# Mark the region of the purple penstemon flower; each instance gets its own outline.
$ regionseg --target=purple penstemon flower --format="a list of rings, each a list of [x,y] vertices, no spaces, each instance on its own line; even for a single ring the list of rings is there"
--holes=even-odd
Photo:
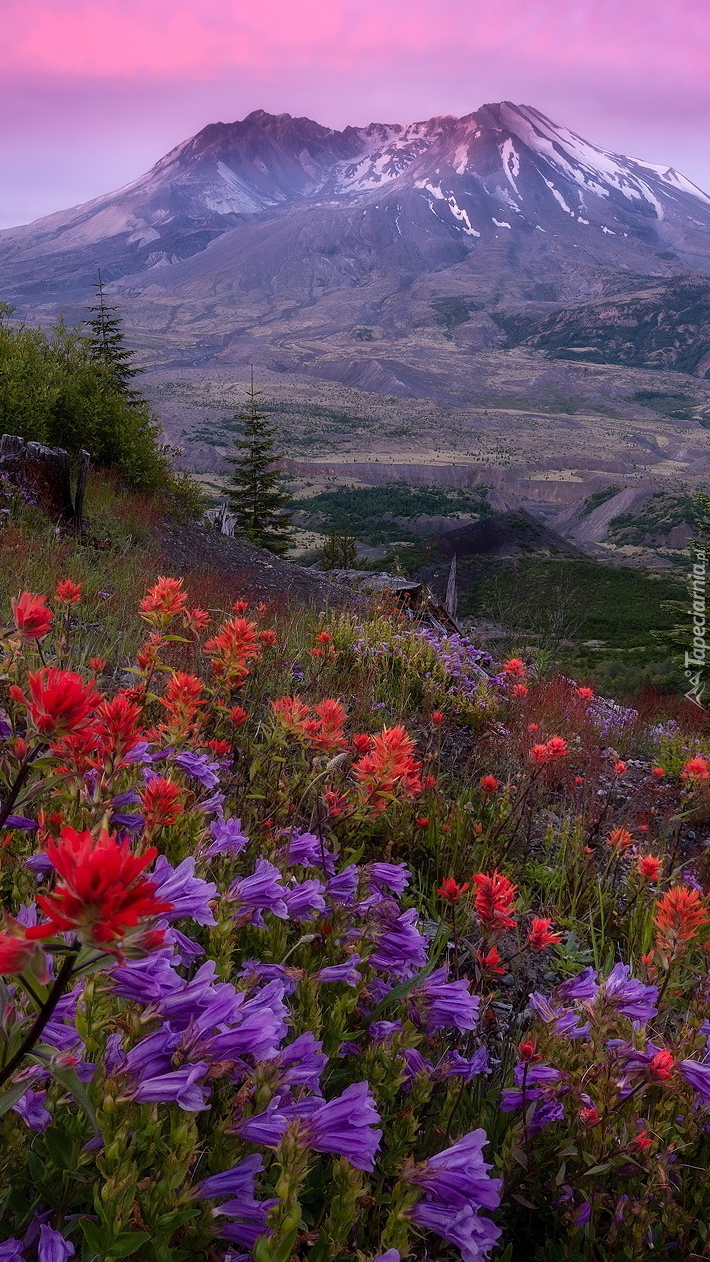
[[[340,1097],[327,1102],[311,1097],[292,1105],[283,1107],[273,1100],[267,1111],[236,1125],[237,1133],[250,1141],[270,1147],[277,1147],[288,1129],[293,1128],[293,1132],[304,1147],[320,1152],[344,1156],[357,1168],[371,1172],[382,1133],[376,1126],[380,1121],[368,1083],[360,1082],[348,1086]]]
[[[175,1103],[186,1112],[197,1112],[209,1109],[208,1092],[200,1084],[209,1067],[205,1062],[199,1062],[195,1065],[185,1066],[175,1071],[144,1079],[133,1088],[128,1098],[132,1099],[139,1103]]]
[[[61,1233],[50,1228],[47,1224],[43,1224],[40,1229],[38,1248],[38,1262],[65,1262],[76,1253],[72,1243],[64,1239]]]
[[[266,859],[262,858],[257,861],[254,871],[251,875],[235,880],[230,887],[229,894],[236,905],[235,916],[239,918],[248,918],[250,923],[262,928],[266,926],[261,912],[269,911],[279,919],[288,919],[287,891],[281,882],[281,872]]]
[[[351,987],[356,987],[362,976],[356,967],[360,962],[359,954],[353,954],[344,963],[324,967],[315,974],[315,980],[322,984],[342,982]]]
[[[389,916],[381,922],[376,931],[376,945],[368,961],[371,967],[403,978],[409,978],[426,965],[426,940],[417,927],[418,917],[416,909],[412,908],[395,916]]]
[[[620,962],[614,966],[605,982],[600,986],[600,991],[607,999],[611,999],[619,1014],[635,1021],[645,1023],[657,1015],[656,1001],[659,993],[657,986],[647,986],[636,979],[630,977],[630,967]]]
[[[258,1155],[251,1155],[244,1158],[233,1167],[221,1173],[205,1178],[193,1189],[193,1196],[203,1199],[234,1198],[245,1194],[253,1200],[255,1175],[263,1171],[263,1159]]]
[[[689,1059],[685,1059],[677,1063],[677,1068],[684,1079],[695,1091],[699,1097],[700,1101],[705,1108],[710,1108],[710,1064],[705,1064]]]
[[[313,879],[294,884],[288,888],[285,897],[289,920],[300,922],[311,919],[326,909],[326,904],[324,896],[325,886],[318,880]]]
[[[335,856],[325,846],[323,842],[317,835],[307,832],[294,832],[290,840],[287,855],[288,865],[301,866],[306,868],[316,866],[321,868],[327,876],[333,876],[335,869]]]
[[[447,981],[448,970],[445,966],[438,969],[412,989],[408,997],[408,1009],[414,1020],[418,1018],[424,1023],[427,1034],[432,1034],[442,1029],[453,1028],[463,1032],[472,1030],[476,1027],[480,1002],[479,997],[471,995],[468,980]]]
[[[490,1074],[488,1047],[482,1044],[470,1058],[465,1058],[455,1049],[447,1052],[435,1070],[435,1076],[440,1079],[444,1079],[452,1077],[461,1077],[467,1083],[480,1074]]]
[[[158,855],[151,877],[156,886],[156,895],[172,903],[172,910],[164,916],[167,920],[190,918],[202,925],[212,925],[216,923],[210,903],[217,893],[217,886],[194,875],[196,861],[194,856],[189,856],[173,869],[163,855]]]
[[[482,1150],[488,1143],[485,1131],[478,1129],[466,1135],[454,1144],[407,1171],[404,1176],[407,1182],[422,1189],[429,1197],[450,1206],[474,1205],[479,1208],[496,1209],[500,1202],[501,1179],[490,1179],[488,1172],[492,1167],[483,1160]]]
[[[400,897],[411,881],[411,872],[405,863],[396,864],[381,862],[371,862],[364,867],[363,873],[369,885],[381,891],[385,890]]]
[[[320,1093],[320,1079],[329,1059],[322,1049],[322,1043],[316,1039],[312,1032],[308,1031],[296,1038],[292,1043],[281,1049],[274,1062],[278,1070],[279,1082],[286,1086],[303,1086],[315,1093]]]
[[[47,1093],[43,1090],[37,1091],[29,1088],[16,1104],[12,1106],[13,1111],[18,1114],[29,1128],[36,1132],[43,1132],[51,1123],[52,1117],[48,1110],[44,1107]]]
[[[225,853],[232,855],[236,855],[242,852],[249,843],[249,839],[241,830],[241,819],[233,818],[228,819],[218,818],[211,823],[210,828],[211,842],[202,853],[206,858]]]
[[[555,999],[565,1003],[571,1001],[592,1001],[598,992],[597,973],[592,967],[587,967],[581,973],[557,986],[554,991]]]
[[[530,1007],[545,1022],[552,1025],[554,1033],[559,1037],[571,1039],[578,1039],[588,1037],[591,1027],[588,1021],[582,1025],[579,1024],[579,1014],[574,1008],[554,1007],[546,997],[538,992],[532,992],[529,996]]]
[[[0,1245],[0,1262],[24,1262],[25,1257],[23,1242],[15,1238],[11,1238]]]
[[[27,817],[18,815],[9,815],[6,820],[4,826],[9,829],[14,829],[22,831],[34,831],[38,827],[37,822]]]
[[[356,864],[352,864],[329,879],[326,888],[328,898],[332,901],[346,904],[350,904],[354,902],[360,876],[360,870]]]
[[[183,751],[173,756],[173,760],[181,769],[208,789],[216,788],[219,783],[220,764],[214,761],[206,754],[199,754],[189,751]]]

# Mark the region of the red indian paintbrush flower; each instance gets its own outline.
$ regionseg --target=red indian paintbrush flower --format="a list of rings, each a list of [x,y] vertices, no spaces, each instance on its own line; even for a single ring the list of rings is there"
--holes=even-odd
[[[531,927],[528,934],[528,942],[531,948],[535,950],[542,950],[561,941],[562,935],[551,930],[552,921],[551,918],[533,918]]]
[[[637,867],[640,876],[644,879],[655,883],[659,880],[662,868],[662,861],[654,855],[646,854],[639,857]]]
[[[477,887],[477,891],[474,902],[475,909],[484,926],[491,931],[509,930],[513,928],[516,922],[510,913],[516,897],[517,887],[504,876],[495,870],[491,876],[481,873],[474,875],[473,880]]]
[[[505,661],[502,665],[502,670],[504,674],[520,678],[524,677],[526,672],[525,664],[521,659],[513,657]]]
[[[414,757],[415,744],[402,725],[398,725],[391,728],[384,728],[381,733],[373,735],[371,750],[353,765],[353,773],[370,800],[380,807],[384,807],[386,796],[402,796],[411,798],[423,791],[420,776],[420,765]]]
[[[25,970],[38,950],[34,943],[29,942],[23,937],[0,931],[0,975],[19,974]]]
[[[449,877],[444,879],[441,886],[436,891],[443,899],[451,904],[459,902],[464,893],[470,888],[470,883],[458,884],[454,878]]]
[[[680,954],[696,934],[701,925],[708,920],[708,913],[702,904],[699,892],[687,886],[677,885],[666,892],[656,905],[654,923],[656,927],[656,943],[659,950],[669,956]]]
[[[78,584],[68,578],[57,583],[55,591],[55,598],[58,603],[66,605],[72,605],[76,604],[80,601],[83,587],[83,584]]]
[[[532,762],[537,766],[544,766],[558,759],[565,757],[568,753],[568,747],[564,738],[557,736],[553,736],[545,743],[540,743],[533,746],[529,752],[529,756]]]
[[[606,838],[606,844],[616,852],[622,854],[629,850],[634,844],[633,838],[629,831],[622,827],[614,827],[610,832]]]
[[[125,760],[127,754],[135,748],[143,738],[140,728],[141,718],[141,709],[124,693],[118,693],[115,697],[102,702],[96,713],[93,726],[105,756],[113,762],[114,768],[120,766]]]
[[[198,607],[184,610],[184,622],[186,629],[191,630],[196,636],[209,625],[211,621],[211,617],[207,611]]]
[[[274,717],[283,728],[293,736],[302,737],[311,737],[315,724],[310,718],[310,709],[298,697],[284,696],[270,703]]]
[[[696,756],[689,760],[682,769],[681,773],[681,777],[685,782],[689,782],[697,785],[706,782],[710,779],[710,767],[707,760],[701,756]]]
[[[37,896],[37,903],[48,918],[47,923],[26,929],[26,937],[30,940],[40,939],[69,930],[75,932],[82,942],[111,950],[120,943],[126,929],[136,927],[140,920],[172,910],[172,903],[155,899],[156,884],[140,876],[158,854],[153,846],[139,856],[130,852],[128,842],[121,843],[105,831],[96,840],[88,830],[80,833],[67,825],[61,831],[59,838],[48,845],[46,854],[60,878],[50,894]]]
[[[96,709],[101,699],[92,682],[87,683],[76,673],[62,670],[56,667],[45,667],[27,677],[28,697],[24,695],[18,686],[11,686],[9,692],[13,699],[26,706],[30,720],[41,735],[56,738],[75,732],[87,726],[90,717]]]
[[[11,603],[13,620],[16,628],[21,637],[26,640],[37,640],[42,638],[48,633],[52,626],[54,616],[51,610],[46,606],[46,596],[24,591],[18,599],[12,599]]]
[[[479,784],[482,790],[487,793],[492,793],[496,791],[499,786],[499,782],[494,775],[489,773],[480,778]]]
[[[648,1065],[648,1073],[651,1080],[657,1082],[665,1081],[671,1079],[675,1062],[671,1053],[665,1049],[660,1049],[652,1058]]]
[[[505,974],[506,968],[503,964],[498,950],[496,946],[492,946],[487,952],[478,951],[476,956],[478,964],[482,971],[492,974]]]
[[[205,643],[204,650],[211,659],[214,672],[221,679],[233,686],[239,686],[249,673],[249,663],[260,654],[261,648],[255,624],[241,617],[236,616],[223,623],[217,634]]]
[[[182,790],[177,784],[165,777],[155,776],[145,786],[139,794],[144,810],[146,830],[150,832],[159,827],[165,827],[173,823],[183,811],[182,798]]]
[[[344,733],[344,725],[347,717],[344,707],[337,699],[326,698],[315,706],[314,712],[316,716],[317,728],[312,737],[312,743],[315,749],[325,753],[333,753],[347,749],[347,740]]]
[[[163,626],[173,617],[178,614],[184,612],[188,598],[182,587],[182,579],[160,576],[141,601],[139,605],[140,615],[147,621],[156,625]]]
[[[205,703],[202,696],[204,684],[197,676],[181,671],[173,671],[168,680],[161,701],[167,712],[168,726],[173,733],[177,732],[188,735],[195,723],[200,709]]]

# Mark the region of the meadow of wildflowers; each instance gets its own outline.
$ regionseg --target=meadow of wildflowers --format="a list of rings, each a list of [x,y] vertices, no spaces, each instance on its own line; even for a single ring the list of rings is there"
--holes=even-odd
[[[705,828],[710,816],[710,767],[703,724],[625,710],[566,679],[538,680],[519,657],[496,665],[465,637],[437,635],[386,609],[289,620],[240,601],[224,612],[195,605],[181,579],[160,577],[140,600],[130,657],[87,655],[82,584],[66,576],[50,595],[20,591],[3,618],[0,714],[0,1129],[0,1262],[139,1259],[148,1262],[396,1262],[400,1259],[615,1259],[708,1257],[705,1178],[710,1150],[710,913]]]

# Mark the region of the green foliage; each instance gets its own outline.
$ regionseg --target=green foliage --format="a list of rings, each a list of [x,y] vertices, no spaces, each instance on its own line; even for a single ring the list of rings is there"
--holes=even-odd
[[[3,318],[12,313],[7,307],[0,311],[0,425],[4,431],[32,440],[66,448],[71,454],[86,447],[95,465],[120,471],[132,486],[148,489],[167,485],[169,459],[162,445],[162,430],[147,401],[126,394],[124,386],[117,382],[114,368],[93,355],[90,340],[61,321],[49,331],[10,324]]]
[[[597,508],[620,492],[622,488],[616,485],[611,485],[593,493],[585,499],[582,514],[582,518],[588,516]]]
[[[239,454],[228,459],[233,468],[229,489],[229,506],[236,515],[240,532],[250,542],[280,555],[288,550],[292,539],[290,515],[285,511],[289,496],[284,488],[284,477],[276,462],[274,426],[268,416],[258,408],[252,369],[251,382],[246,411],[238,415],[243,425],[243,437],[234,439],[234,446]]]
[[[349,531],[346,524],[341,531],[333,530],[329,535],[322,551],[321,563],[323,570],[340,569],[350,569],[356,566],[358,559],[356,541]]]
[[[406,521],[427,514],[453,518],[463,514],[473,517],[488,516],[491,511],[487,503],[487,488],[450,489],[433,486],[417,486],[402,482],[392,482],[382,486],[360,487],[339,487],[302,500],[292,500],[291,507],[309,515],[309,528],[316,529],[327,527],[331,532],[351,528],[356,538],[373,545],[401,540],[416,540],[419,536],[414,526],[409,526]]]
[[[686,526],[691,533],[696,530],[701,520],[703,510],[696,493],[686,492],[656,492],[638,511],[616,515],[609,524],[608,537],[619,545],[652,546],[659,543],[670,531],[679,526]]]

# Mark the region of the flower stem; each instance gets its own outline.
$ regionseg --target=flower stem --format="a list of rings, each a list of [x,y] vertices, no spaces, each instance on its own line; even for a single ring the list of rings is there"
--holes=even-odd
[[[45,1003],[36,1017],[30,1029],[18,1050],[0,1072],[0,1088],[9,1079],[39,1040],[70,980],[80,944],[74,943],[72,952],[66,956]]]

